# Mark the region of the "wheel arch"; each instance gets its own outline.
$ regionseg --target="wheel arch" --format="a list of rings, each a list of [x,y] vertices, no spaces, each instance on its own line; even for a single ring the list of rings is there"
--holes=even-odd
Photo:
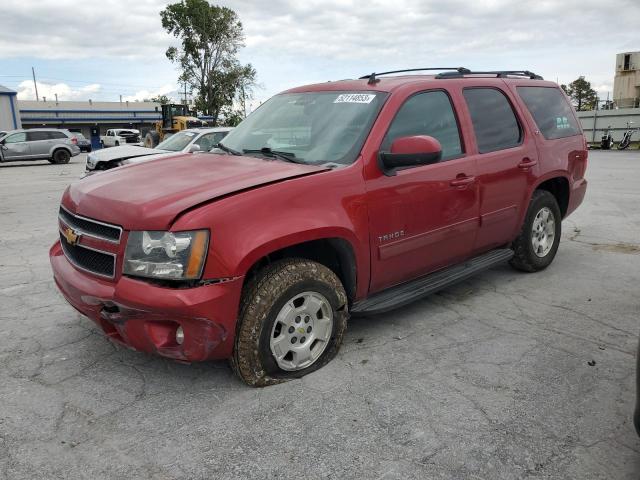
[[[565,172],[554,172],[540,179],[531,192],[530,199],[535,190],[544,190],[549,192],[555,197],[561,212],[562,218],[564,218],[567,214],[569,204],[570,192],[570,182]]]
[[[350,303],[356,298],[358,279],[358,269],[355,249],[352,242],[344,237],[333,235],[307,239],[295,242],[289,242],[285,244],[273,244],[256,249],[243,260],[241,268],[245,273],[244,283],[246,284],[258,271],[274,261],[286,258],[303,258],[314,261],[324,265],[335,273],[341,281],[345,289]]]

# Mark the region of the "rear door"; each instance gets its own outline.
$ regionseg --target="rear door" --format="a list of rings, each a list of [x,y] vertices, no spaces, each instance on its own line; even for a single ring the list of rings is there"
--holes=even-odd
[[[478,186],[475,180],[475,158],[465,155],[456,114],[449,93],[443,90],[429,90],[413,94],[400,106],[380,145],[379,151],[389,151],[392,142],[397,138],[416,135],[430,135],[442,144],[443,154],[441,162],[398,170],[394,176],[386,176],[378,169],[372,170],[366,184],[370,227],[371,261],[371,293],[412,279],[457,262],[469,256],[477,229],[478,219]]]
[[[30,149],[29,144],[27,141],[27,136],[26,132],[21,132],[7,135],[3,141],[4,147],[2,152],[5,161],[28,159],[30,158]]]
[[[35,158],[46,158],[49,156],[50,146],[50,140],[47,131],[28,131],[27,134],[27,140],[29,143],[30,151],[30,155]]]
[[[462,92],[475,136],[475,150],[472,155],[477,161],[477,175],[480,191],[480,224],[473,251],[479,253],[506,244],[514,239],[520,228],[520,219],[528,205],[528,193],[537,177],[537,152],[535,143],[521,119],[521,113],[509,89],[492,86],[465,87]]]

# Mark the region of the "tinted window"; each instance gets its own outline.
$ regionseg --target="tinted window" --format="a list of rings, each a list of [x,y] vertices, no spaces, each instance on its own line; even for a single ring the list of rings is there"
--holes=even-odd
[[[571,108],[563,94],[556,88],[534,87],[517,87],[518,93],[523,100],[532,115],[539,130],[546,139],[556,139],[580,134],[580,129],[577,124]]]
[[[447,94],[441,91],[434,91],[417,94],[407,100],[397,113],[386,135],[381,147],[382,151],[388,151],[395,139],[406,136],[427,135],[434,137],[441,143],[443,151],[442,158],[444,160],[459,156],[462,152],[459,131],[452,105]]]
[[[469,109],[477,141],[479,152],[484,153],[510,148],[519,145],[521,141],[521,131],[512,108],[509,102],[503,93],[496,89],[490,88],[470,88],[464,89],[463,93]]]
[[[4,140],[6,144],[22,142],[26,142],[26,133],[22,132],[18,133],[7,136],[5,140]]]
[[[66,139],[67,137],[63,132],[55,131],[50,131],[45,133],[49,134],[48,135],[48,138],[51,139]]]
[[[31,132],[27,132],[27,141],[37,141],[46,140],[49,138],[47,134],[49,132],[41,131],[29,131]]]

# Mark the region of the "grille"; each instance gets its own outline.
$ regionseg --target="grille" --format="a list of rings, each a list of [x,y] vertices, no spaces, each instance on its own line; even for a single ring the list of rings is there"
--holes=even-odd
[[[59,208],[59,216],[66,224],[74,229],[79,231],[84,234],[89,236],[93,236],[115,242],[119,242],[121,234],[121,228],[117,226],[113,226],[105,224],[82,217],[79,217],[71,214],[61,207]]]
[[[72,246],[66,240],[62,234],[60,234],[61,245],[64,252],[69,261],[79,268],[95,274],[112,278],[115,271],[115,257],[109,254],[92,250],[79,245]]]

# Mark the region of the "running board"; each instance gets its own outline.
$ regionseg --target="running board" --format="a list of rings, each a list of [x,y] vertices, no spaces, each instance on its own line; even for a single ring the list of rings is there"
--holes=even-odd
[[[435,272],[403,284],[385,290],[375,294],[362,301],[354,303],[351,309],[352,314],[367,314],[382,313],[407,304],[458,282],[465,280],[481,271],[488,269],[511,258],[515,253],[510,249],[496,249],[475,257],[464,262]]]

